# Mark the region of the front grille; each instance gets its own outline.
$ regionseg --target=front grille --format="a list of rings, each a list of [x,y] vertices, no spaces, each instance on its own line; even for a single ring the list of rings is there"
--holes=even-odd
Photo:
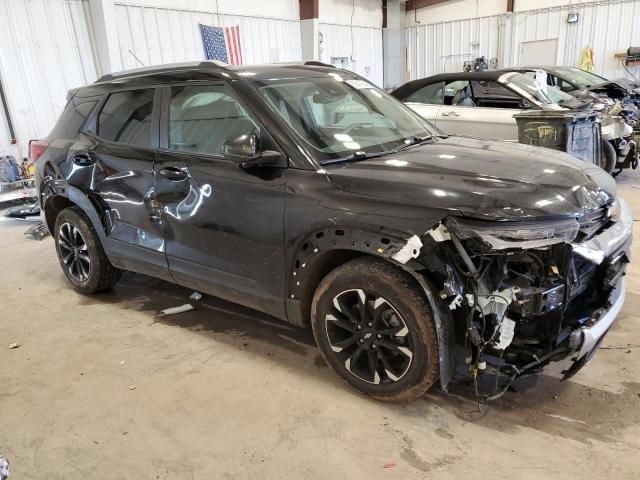
[[[586,240],[590,238],[600,231],[610,220],[609,206],[605,206],[584,214],[578,219],[580,227],[581,240]]]

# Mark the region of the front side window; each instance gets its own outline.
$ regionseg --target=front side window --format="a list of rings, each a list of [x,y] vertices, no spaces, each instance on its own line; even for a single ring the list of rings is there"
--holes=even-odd
[[[435,131],[430,128],[427,123],[397,100],[364,80],[344,78],[336,73],[325,77],[281,79],[259,81],[259,90],[270,105],[285,121],[296,132],[319,153],[322,160],[344,157],[357,151],[364,151],[368,153],[388,151],[403,144],[408,139],[432,135]]]
[[[98,129],[98,135],[107,140],[142,147],[151,146],[152,117],[154,93],[154,89],[139,89],[114,93],[110,95],[99,116]]]
[[[472,98],[472,93],[469,81],[463,80],[459,80],[446,83],[444,91],[444,105],[461,106],[476,106]]]
[[[425,86],[415,91],[405,99],[406,102],[410,102],[426,104],[441,105],[443,100],[443,92],[444,82],[439,82],[437,83]]]
[[[249,133],[258,133],[258,128],[242,106],[230,93],[228,88],[222,85],[202,85],[200,86],[188,86],[172,87],[171,92],[169,135],[169,148],[175,150],[215,155],[222,155],[225,141],[230,140],[241,135]]]

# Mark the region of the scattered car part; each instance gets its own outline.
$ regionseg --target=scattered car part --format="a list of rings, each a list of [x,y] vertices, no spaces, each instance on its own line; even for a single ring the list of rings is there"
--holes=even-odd
[[[25,231],[24,235],[31,237],[36,240],[42,240],[50,235],[49,231],[46,225],[42,222],[38,222],[30,227]]]

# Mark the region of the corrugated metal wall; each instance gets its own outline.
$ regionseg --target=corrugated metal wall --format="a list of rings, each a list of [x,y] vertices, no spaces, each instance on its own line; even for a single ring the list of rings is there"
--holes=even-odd
[[[68,90],[95,80],[96,73],[85,15],[84,0],[0,0],[0,71],[19,144],[9,145],[9,132],[2,112],[0,115],[0,153],[9,153],[19,157],[26,156],[28,139],[41,137],[48,134],[65,105],[66,94]]]
[[[552,9],[540,10],[519,13],[513,16],[513,35],[508,41],[514,46],[510,64],[519,65],[520,43],[524,41],[540,40],[558,38],[557,64],[579,66],[584,48],[591,46],[594,50],[595,72],[609,78],[628,76],[619,61],[614,57],[614,53],[626,51],[629,46],[640,46],[640,0],[625,1],[597,2]],[[567,15],[570,11],[579,13],[579,22],[571,24],[566,23]]]
[[[333,57],[347,57],[349,64],[347,68],[365,77],[382,88],[383,82],[382,28],[341,25],[321,23],[319,27],[323,40],[320,46],[320,60],[330,64]],[[351,60],[351,54],[356,52],[356,60]]]
[[[121,67],[125,69],[157,64],[204,59],[204,53],[198,23],[219,26],[230,26],[239,25],[244,64],[297,61],[301,59],[301,43],[299,21],[260,17],[241,16],[188,10],[147,7],[127,4],[116,4],[117,27],[121,61]]]
[[[595,72],[610,78],[627,76],[618,59],[614,58],[615,53],[624,51],[630,46],[640,46],[640,0],[613,0],[529,11],[472,19],[415,26],[407,28],[408,75],[410,79],[419,78],[443,72],[460,71],[465,60],[471,60],[478,56],[496,57],[500,66],[519,65],[520,43],[528,41],[558,38],[557,64],[579,66],[584,48],[591,47],[595,50]],[[566,22],[568,12],[579,13],[579,22],[572,24]]]
[[[490,58],[498,56],[499,38],[503,20],[502,16],[492,16],[465,20],[439,23],[417,26],[407,27],[407,66],[410,79],[421,78],[439,73],[461,71],[464,61],[472,60],[479,56]]]

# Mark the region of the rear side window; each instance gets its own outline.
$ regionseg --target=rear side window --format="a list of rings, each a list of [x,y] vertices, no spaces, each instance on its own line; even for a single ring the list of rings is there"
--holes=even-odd
[[[75,139],[84,125],[88,117],[97,103],[97,100],[93,101],[88,101],[74,106],[71,102],[56,124],[50,135],[51,138],[56,139]]]
[[[151,145],[152,118],[154,89],[140,89],[115,93],[110,95],[100,114],[98,124],[98,135],[107,140],[136,146],[147,147]]]
[[[411,102],[427,104],[433,104],[438,105],[442,104],[444,83],[441,82],[425,86],[415,91],[404,100],[407,102]]]

